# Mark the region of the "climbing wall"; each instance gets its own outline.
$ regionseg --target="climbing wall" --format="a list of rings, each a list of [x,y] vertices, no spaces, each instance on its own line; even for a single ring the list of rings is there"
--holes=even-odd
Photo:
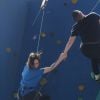
[[[24,65],[25,64],[29,53],[33,51],[36,51],[38,39],[38,36],[40,31],[40,27],[42,15],[41,11],[40,14],[36,21],[37,22],[33,25],[34,20],[39,10],[41,4],[41,0],[9,0],[9,2],[6,0],[1,0],[0,3],[0,100],[16,100],[16,92],[19,85],[20,78],[22,69],[23,69]],[[69,55],[69,58],[60,65],[58,69],[47,75],[45,77],[46,84],[42,91],[46,94],[50,96],[53,100],[100,100],[100,92],[99,94],[100,87],[100,83],[96,82],[92,79],[90,74],[92,70],[91,67],[90,61],[82,55],[80,51],[79,46],[80,39],[78,37],[76,42],[72,48]],[[42,67],[47,66],[54,62],[63,50],[68,39],[70,35],[70,31],[73,24],[74,23],[72,19],[71,14],[74,9],[78,9],[82,10],[85,14],[89,13],[96,3],[97,0],[49,0],[48,4],[45,10],[44,20],[42,30],[40,35],[41,37],[40,45],[39,49],[43,52],[42,58],[41,56]],[[94,9],[94,11],[100,14],[100,5]]]

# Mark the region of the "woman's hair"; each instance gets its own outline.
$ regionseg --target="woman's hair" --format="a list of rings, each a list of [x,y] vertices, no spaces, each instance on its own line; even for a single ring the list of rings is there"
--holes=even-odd
[[[36,60],[37,59],[40,63],[40,53],[32,53],[34,52],[30,53],[28,58],[27,65],[30,67],[28,68],[32,68],[33,65],[34,67],[34,60]]]

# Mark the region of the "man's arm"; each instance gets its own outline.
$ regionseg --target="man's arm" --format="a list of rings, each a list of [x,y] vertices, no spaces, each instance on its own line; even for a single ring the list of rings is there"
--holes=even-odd
[[[70,37],[67,44],[66,45],[66,46],[63,53],[68,53],[70,49],[74,43],[76,39],[76,36],[70,36]]]
[[[44,69],[44,74],[48,73],[52,71],[67,57],[68,50],[69,51],[76,39],[76,36],[71,36],[69,39],[68,43],[67,43],[63,53],[61,53],[61,54],[57,61],[54,63],[49,67],[41,68]]]
[[[59,65],[62,61],[66,59],[68,55],[68,53],[70,49],[74,43],[76,39],[76,36],[70,36],[70,37],[65,47],[64,51],[63,51],[55,64],[55,67]]]

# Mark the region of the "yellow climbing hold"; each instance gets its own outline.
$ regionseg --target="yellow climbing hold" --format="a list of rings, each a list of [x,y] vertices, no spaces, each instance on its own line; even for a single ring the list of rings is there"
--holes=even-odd
[[[40,82],[40,85],[43,86],[47,84],[47,79],[46,78],[42,78]]]
[[[12,52],[12,49],[11,48],[7,48],[4,50],[8,53]]]
[[[40,34],[42,38],[45,38],[46,37],[46,33],[43,32]]]
[[[81,93],[82,92],[85,90],[85,85],[84,84],[80,84],[78,87],[78,89]]]
[[[77,0],[72,0],[72,3],[75,4],[79,1]]]

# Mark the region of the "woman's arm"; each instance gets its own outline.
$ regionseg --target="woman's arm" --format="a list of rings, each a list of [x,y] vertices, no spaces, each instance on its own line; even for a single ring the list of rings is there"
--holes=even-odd
[[[56,67],[54,62],[50,67],[41,68],[44,70],[44,74],[48,73],[54,70],[57,66]]]

